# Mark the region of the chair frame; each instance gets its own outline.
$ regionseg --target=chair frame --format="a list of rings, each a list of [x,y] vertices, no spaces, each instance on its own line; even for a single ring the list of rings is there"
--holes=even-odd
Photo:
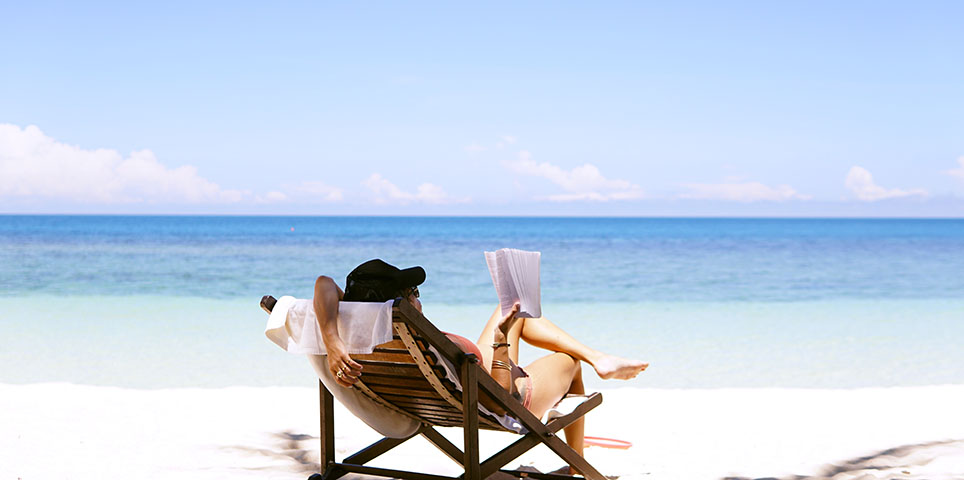
[[[424,421],[416,432],[405,438],[385,438],[335,463],[333,396],[319,380],[321,473],[311,475],[310,480],[334,480],[346,474],[352,473],[412,480],[482,480],[500,472],[521,478],[529,477],[547,480],[572,480],[575,476],[502,469],[505,465],[539,444],[544,444],[563,460],[589,480],[605,480],[604,476],[556,435],[558,431],[573,423],[602,402],[602,394],[593,393],[570,414],[555,418],[544,424],[494,380],[480,365],[477,356],[463,352],[405,299],[397,298],[393,304],[393,323],[402,322],[438,350],[440,354],[459,370],[462,389],[462,425],[464,436],[464,449],[458,448],[436,430],[433,423]],[[365,464],[417,435],[423,436],[447,456],[464,468],[464,475],[454,477],[374,467]],[[528,431],[525,435],[485,460],[479,461],[479,434],[480,420],[478,411],[479,393],[485,394],[510,415],[517,419]]]

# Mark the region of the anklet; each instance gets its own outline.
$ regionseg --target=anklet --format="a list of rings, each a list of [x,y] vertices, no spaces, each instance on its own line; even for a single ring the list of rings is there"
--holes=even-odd
[[[508,347],[511,345],[508,343],[492,343],[492,348]]]

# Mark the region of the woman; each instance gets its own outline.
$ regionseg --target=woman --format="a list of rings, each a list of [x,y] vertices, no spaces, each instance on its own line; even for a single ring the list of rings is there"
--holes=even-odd
[[[521,400],[524,406],[538,418],[567,394],[584,394],[581,361],[590,364],[602,379],[631,379],[647,368],[648,364],[603,353],[586,346],[543,317],[535,318],[517,317],[520,305],[516,304],[504,317],[497,306],[476,343],[483,367],[504,389]],[[327,351],[328,368],[341,387],[351,387],[363,373],[362,365],[351,359],[338,333],[336,321],[339,301],[384,301],[399,297],[406,298],[420,313],[422,309],[418,288],[425,278],[425,272],[420,266],[401,270],[376,258],[359,266],[347,277],[346,292],[329,277],[320,275],[315,284],[313,304]],[[554,353],[538,359],[523,368],[517,366],[519,340]],[[584,422],[581,418],[564,429],[566,443],[582,456]],[[471,346],[459,345],[466,351]]]

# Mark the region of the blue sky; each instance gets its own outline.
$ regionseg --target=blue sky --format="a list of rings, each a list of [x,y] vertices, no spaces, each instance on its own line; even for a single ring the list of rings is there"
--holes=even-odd
[[[843,2],[487,3],[481,6],[441,3],[260,2],[131,4],[21,2],[0,8],[0,213],[248,213],[259,214],[964,216],[964,28],[964,5],[959,2]]]

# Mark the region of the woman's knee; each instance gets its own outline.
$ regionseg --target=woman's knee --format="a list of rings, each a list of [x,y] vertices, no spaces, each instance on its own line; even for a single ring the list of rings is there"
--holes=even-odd
[[[554,355],[559,356],[561,362],[566,368],[572,378],[576,378],[577,376],[581,375],[581,366],[580,361],[571,355],[567,353],[561,352],[555,352]]]

